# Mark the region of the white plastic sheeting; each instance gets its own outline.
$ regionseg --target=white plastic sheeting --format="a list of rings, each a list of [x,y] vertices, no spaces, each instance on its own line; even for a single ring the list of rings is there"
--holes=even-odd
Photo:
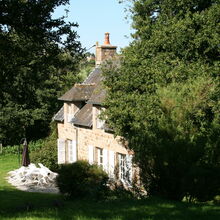
[[[8,172],[9,176],[8,178],[8,182],[17,187],[17,188],[25,191],[38,192],[58,193],[59,191],[56,186],[55,181],[56,178],[58,174],[53,172],[46,167],[39,163],[39,167],[38,168],[35,164],[31,164],[27,167],[22,166],[22,167],[16,170]]]

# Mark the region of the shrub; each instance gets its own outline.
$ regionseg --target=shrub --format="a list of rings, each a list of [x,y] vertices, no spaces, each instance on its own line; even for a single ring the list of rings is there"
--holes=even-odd
[[[57,160],[57,148],[56,141],[51,140],[47,140],[43,143],[42,147],[38,150],[30,153],[30,158],[32,163],[41,163],[45,166],[49,168],[49,169],[53,171],[57,171],[58,167]]]
[[[49,137],[44,140],[41,146],[42,147],[35,150],[30,153],[30,158],[32,163],[41,163],[53,171],[57,171],[58,167],[57,160],[57,135],[56,124],[51,124],[51,129],[52,131]]]
[[[111,190],[109,192],[109,198],[107,199],[130,199],[135,197],[135,193],[134,193],[132,188],[129,188],[124,185],[120,180],[113,180],[109,182],[109,186]]]
[[[57,184],[61,193],[66,195],[72,198],[91,198],[96,199],[105,197],[108,190],[107,184],[108,180],[108,176],[101,168],[96,165],[91,165],[86,161],[84,161],[80,160],[72,164],[67,164],[61,165],[60,169],[58,171]]]
[[[189,200],[192,199],[196,199],[200,201],[202,201],[215,200],[216,196],[220,194],[220,168],[218,167],[200,167],[194,166],[196,167],[192,167],[186,178],[187,183],[185,182],[184,181],[184,185],[188,188],[184,189],[188,192],[189,196]]]
[[[18,150],[20,150],[20,154],[22,154],[23,149],[23,145],[21,144],[19,145],[7,146],[3,147],[2,153],[5,154],[16,154],[16,155],[18,154]],[[28,146],[29,152],[39,151],[39,148],[40,150],[43,144],[43,140],[41,139],[40,139],[36,141],[32,141],[28,143]]]

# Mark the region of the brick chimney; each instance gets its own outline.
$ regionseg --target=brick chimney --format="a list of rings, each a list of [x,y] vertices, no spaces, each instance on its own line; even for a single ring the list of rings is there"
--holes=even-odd
[[[108,33],[105,33],[104,43],[103,45],[99,45],[97,41],[96,46],[96,67],[98,67],[102,62],[115,56],[116,52],[117,46],[113,46],[110,44],[110,40],[109,35],[111,35],[107,32]]]

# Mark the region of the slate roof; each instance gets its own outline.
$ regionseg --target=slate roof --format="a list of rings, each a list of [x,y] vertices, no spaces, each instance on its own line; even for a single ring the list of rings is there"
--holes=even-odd
[[[75,116],[72,120],[71,122],[76,125],[78,125],[88,127],[92,127],[92,104],[86,104],[82,109],[77,112]]]
[[[60,122],[64,122],[64,107],[63,107],[54,115],[53,120]]]
[[[85,80],[83,83],[84,84],[89,84],[94,83],[96,84],[100,82],[101,80],[101,72],[100,68],[95,68],[89,75]]]
[[[106,96],[106,91],[103,87],[101,82],[99,83],[98,84],[94,90],[91,97],[88,101],[87,103],[91,104],[100,105],[102,104]]]
[[[91,127],[92,127],[92,104],[101,105],[105,97],[106,92],[102,87],[102,82],[101,84],[102,79],[101,72],[100,68],[95,68],[84,81],[82,84],[76,84],[68,91],[62,96],[57,100],[72,102],[73,101],[83,101],[87,103],[83,108],[78,111],[72,121],[73,124],[82,126]],[[64,110],[63,108],[52,118],[56,121],[63,122],[64,120]]]
[[[95,84],[75,84],[74,87],[73,87],[57,100],[68,101],[85,101],[89,100],[92,94],[94,89],[95,89]]]

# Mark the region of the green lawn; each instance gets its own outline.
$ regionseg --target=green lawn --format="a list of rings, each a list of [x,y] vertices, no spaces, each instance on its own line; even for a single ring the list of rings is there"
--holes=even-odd
[[[70,201],[66,201],[61,195],[56,195],[37,193],[30,193],[17,190],[8,184],[4,178],[7,174],[8,171],[18,168],[17,158],[14,156],[6,156],[0,155],[0,220],[6,219],[15,220],[55,219],[64,220],[93,220],[97,219],[126,220],[148,219],[149,220],[179,220],[200,219],[198,220],[220,219],[220,206],[208,204],[193,204],[181,202],[176,202],[164,200],[157,198],[151,198],[144,200],[127,200],[121,201],[117,200],[111,201],[88,201],[84,200]]]

